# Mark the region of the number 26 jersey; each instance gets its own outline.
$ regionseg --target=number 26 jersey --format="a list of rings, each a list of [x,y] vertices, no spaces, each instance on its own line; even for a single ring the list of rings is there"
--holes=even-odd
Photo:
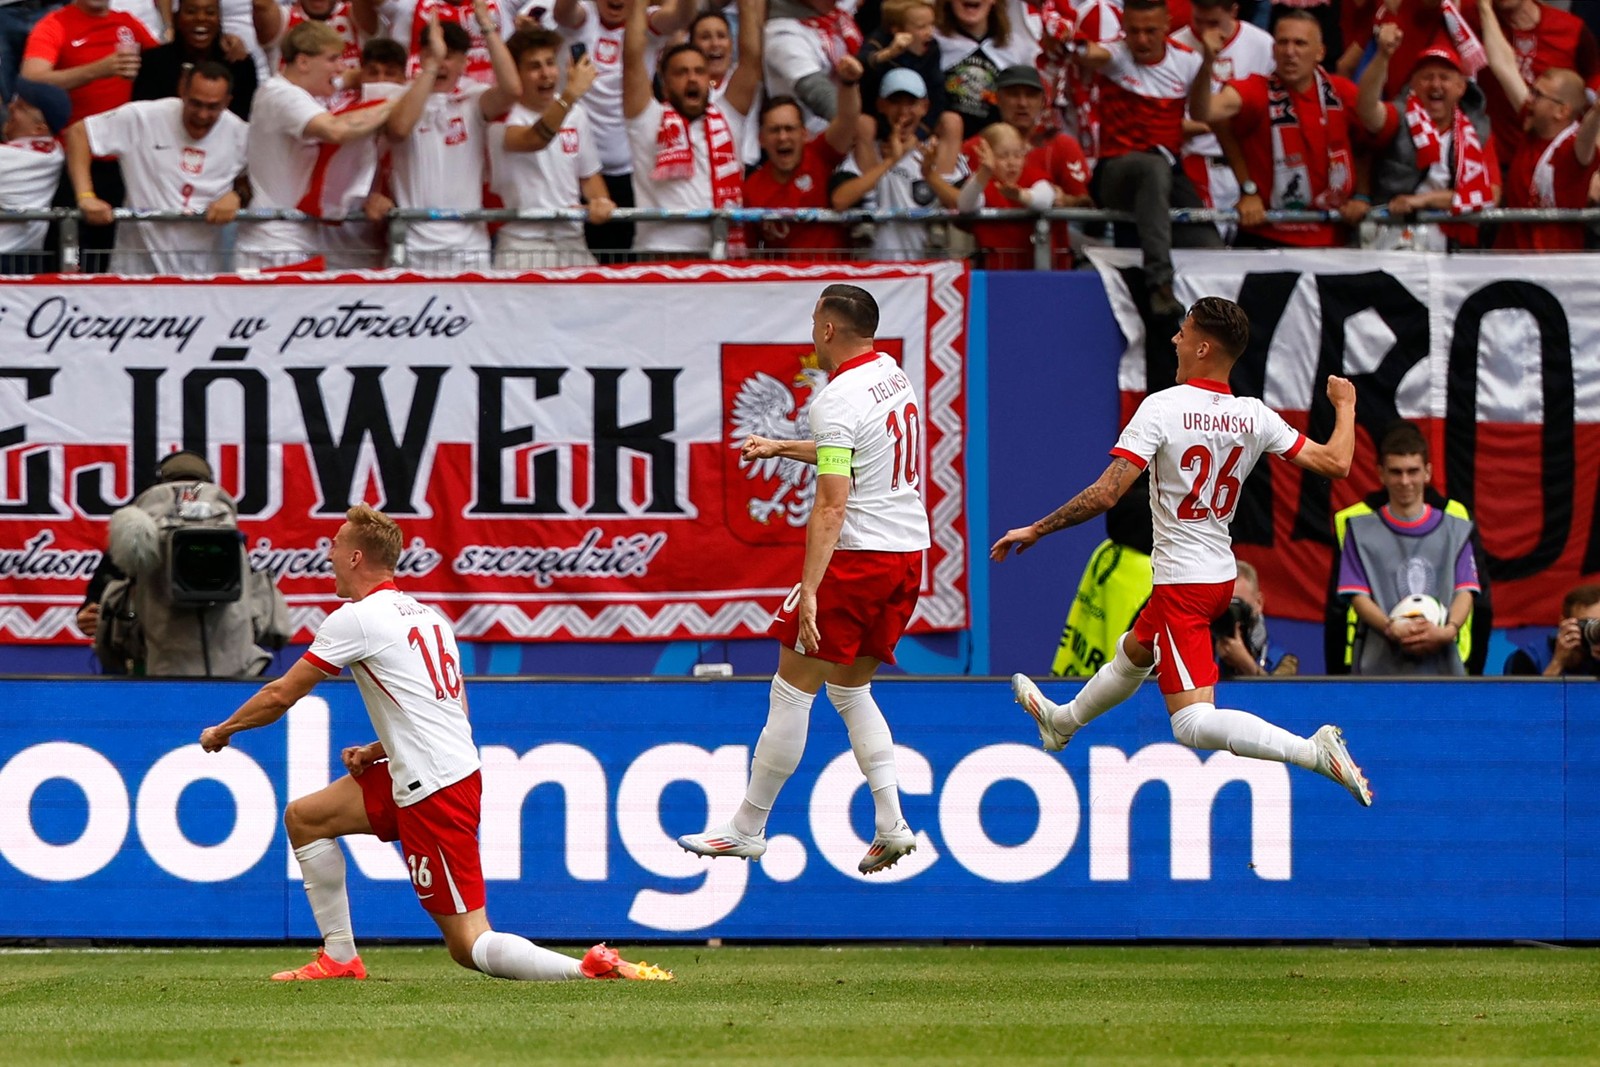
[[[1150,498],[1154,527],[1153,580],[1156,585],[1222,583],[1237,578],[1229,530],[1247,477],[1264,452],[1293,458],[1307,439],[1257,398],[1234,396],[1226,384],[1210,380],[1195,379],[1145,397],[1110,453],[1150,470]]]
[[[403,808],[471,775],[480,765],[464,706],[460,655],[450,623],[444,617],[386,582],[359,601],[343,604],[323,622],[304,658],[323,672],[336,676],[344,666],[350,667],[375,730],[389,758],[395,804]]]

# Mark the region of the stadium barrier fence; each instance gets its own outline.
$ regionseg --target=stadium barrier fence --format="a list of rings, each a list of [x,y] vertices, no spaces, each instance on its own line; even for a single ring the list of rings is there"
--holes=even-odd
[[[923,259],[966,258],[983,250],[974,248],[970,236],[952,233],[965,223],[1029,221],[1033,226],[1030,270],[1071,269],[1078,249],[1106,242],[1102,237],[1084,237],[1083,226],[1099,231],[1111,223],[1132,224],[1132,214],[1092,208],[1059,208],[1040,213],[1021,209],[987,209],[965,214],[938,208],[885,211],[751,208],[674,211],[618,207],[612,218],[637,222],[663,221],[700,223],[708,229],[705,250],[665,254],[658,258],[806,260],[839,257],[781,250],[733,255],[727,239],[732,226],[773,220],[863,227],[884,223],[909,223],[931,228],[935,234]],[[387,247],[353,251],[349,241],[337,241],[315,251],[340,260],[328,263],[331,269],[417,266],[407,244],[411,225],[420,222],[584,221],[582,209],[552,211],[396,209],[388,214]],[[81,212],[70,207],[29,210],[0,210],[0,228],[29,222],[50,221],[59,226],[59,253],[27,249],[0,256],[0,273],[32,273],[33,266],[74,274],[88,265],[80,239]],[[1445,222],[1490,226],[1505,223],[1557,223],[1580,225],[1600,224],[1600,207],[1577,209],[1493,209],[1457,215],[1446,211],[1427,211],[1396,217],[1377,207],[1367,216],[1366,224],[1435,224]],[[245,209],[236,216],[241,226],[273,221],[325,222],[368,222],[361,214],[327,220],[289,209]],[[206,224],[202,214],[118,208],[115,219],[177,225]],[[1223,209],[1172,209],[1173,223],[1236,224],[1237,212]],[[1269,223],[1340,222],[1337,211],[1277,210],[1266,213]],[[191,273],[227,273],[234,269],[231,248],[220,253],[193,253]],[[489,266],[464,257],[434,253],[421,268],[442,271],[483,270]],[[1073,248],[1055,248],[1052,242],[1052,224],[1074,224]],[[552,258],[524,263],[527,268],[575,265]],[[869,248],[855,248],[844,259],[874,260]],[[148,271],[113,267],[120,274],[142,274]],[[646,254],[628,254],[627,261],[639,261]]]

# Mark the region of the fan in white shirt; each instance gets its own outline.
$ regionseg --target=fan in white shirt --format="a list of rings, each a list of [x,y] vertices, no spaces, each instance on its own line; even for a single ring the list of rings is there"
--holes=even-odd
[[[403,208],[481,210],[488,119],[503,114],[516,99],[521,85],[515,65],[483,0],[474,0],[480,29],[487,41],[497,80],[493,87],[462,80],[469,60],[470,38],[460,24],[430,19],[420,73],[398,100],[385,128],[392,143],[391,171],[396,203]],[[489,265],[489,236],[483,222],[428,221],[412,223],[406,234],[406,265],[427,270],[481,269]]]
[[[624,39],[623,70],[623,109],[633,163],[635,199],[639,208],[688,210],[739,207],[744,166],[737,150],[746,116],[750,113],[761,85],[761,0],[740,0],[740,60],[720,94],[714,98],[705,55],[692,44],[676,45],[663,55],[660,65],[665,104],[655,99],[646,60],[647,23],[642,4],[630,7]],[[710,227],[702,223],[640,222],[633,247],[644,251],[704,255],[710,247]]]
[[[214,273],[222,268],[221,227],[233,221],[241,204],[236,187],[246,163],[248,125],[229,110],[232,83],[230,70],[218,62],[205,61],[183,76],[177,97],[129,103],[92,116],[66,130],[68,171],[86,220],[95,225],[111,224],[113,206],[95,195],[90,174],[91,158],[118,158],[126,186],[126,206],[132,209],[205,214],[207,226],[131,222],[118,227],[111,270],[124,274]]]
[[[319,214],[320,203],[306,204],[315,179],[326,175],[337,152],[323,152],[323,146],[347,146],[371,137],[388,121],[394,101],[379,101],[334,115],[320,102],[331,96],[342,68],[345,43],[340,34],[320,21],[297,24],[282,40],[283,70],[256,91],[248,140],[248,168],[252,189],[252,208],[309,209]],[[286,266],[307,260],[318,252],[317,222],[269,222],[242,227],[237,247],[240,268]],[[339,199],[340,191],[321,188],[321,203]]]
[[[70,118],[70,101],[64,91],[52,85],[18,78],[16,97],[11,101],[0,138],[0,207],[13,210],[45,209],[51,207],[59,183],[65,157],[56,138]],[[0,225],[0,274],[31,273],[47,269],[41,253],[49,224],[43,220]]]
[[[578,104],[595,80],[595,68],[585,55],[572,63],[565,85],[561,86],[558,56],[563,40],[550,30],[518,31],[507,44],[521,77],[522,95],[504,122],[493,126],[490,133],[492,189],[513,210],[552,210],[577,207],[580,194],[588,203],[588,222],[603,224],[615,209],[600,173],[599,158],[588,116]],[[496,269],[524,269],[543,266],[593,265],[596,261],[584,242],[582,226],[578,221],[508,222],[497,235],[494,259]]]

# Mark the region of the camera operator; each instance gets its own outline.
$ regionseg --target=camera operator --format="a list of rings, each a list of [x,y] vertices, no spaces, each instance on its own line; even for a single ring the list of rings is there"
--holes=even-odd
[[[1237,574],[1233,597],[1226,612],[1212,623],[1214,653],[1223,680],[1272,674],[1291,675],[1298,672],[1298,658],[1273,646],[1268,637],[1264,613],[1264,600],[1257,571],[1251,564],[1241,560],[1237,562]]]
[[[1596,653],[1600,642],[1600,584],[1586,584],[1571,588],[1563,598],[1560,623],[1556,631],[1543,640],[1521,646],[1506,659],[1505,668],[1506,675],[1558,677],[1567,676],[1600,677],[1600,656]]]
[[[289,637],[288,607],[269,575],[252,571],[237,524],[237,504],[219,485],[204,457],[187,451],[164,456],[157,468],[157,481],[111,517],[108,551],[90,584],[90,596],[78,616],[79,628],[94,638],[95,652],[105,673],[176,677],[187,676],[230,677],[259,675],[272,660],[264,645],[279,649]]]

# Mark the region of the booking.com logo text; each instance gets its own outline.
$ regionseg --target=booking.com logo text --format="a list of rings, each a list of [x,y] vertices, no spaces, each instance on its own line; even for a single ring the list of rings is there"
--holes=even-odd
[[[1147,745],[1130,754],[1111,746],[1090,747],[1085,790],[1060,761],[1033,747],[1004,742],[977,748],[959,759],[941,781],[914,746],[896,746],[901,792],[935,798],[937,818],[919,829],[919,849],[872,880],[879,884],[912,881],[940,864],[956,864],[977,879],[998,883],[1030,882],[1048,876],[1084,840],[1091,882],[1117,882],[1131,879],[1131,821],[1136,796],[1170,804],[1170,876],[1177,881],[1210,880],[1213,802],[1224,787],[1237,781],[1249,789],[1251,862],[1256,877],[1277,882],[1291,878],[1291,788],[1286,766],[1216,753],[1206,758],[1171,742]],[[531,791],[550,784],[561,790],[565,872],[576,881],[602,883],[612,877],[614,840],[637,867],[683,888],[639,888],[633,895],[627,918],[661,933],[708,928],[736,910],[757,877],[791,883],[817,862],[847,879],[865,881],[855,868],[868,843],[852,825],[850,806],[865,782],[848,750],[831,759],[810,784],[795,778],[779,801],[788,827],[805,822],[810,838],[777,832],[760,864],[705,861],[678,848],[675,835],[697,827],[663,827],[663,794],[684,782],[703,792],[706,809],[719,819],[742,799],[750,753],[745,745],[705,746],[670,741],[647,748],[623,768],[608,768],[580,745],[551,741],[520,752],[504,745],[481,745],[484,783],[481,847],[486,880],[513,881],[524,877],[523,808]],[[167,751],[133,784],[103,752],[73,741],[48,741],[21,748],[0,766],[0,820],[0,858],[27,877],[53,883],[87,880],[117,860],[134,835],[151,862],[174,878],[193,883],[224,883],[249,873],[267,857],[277,836],[282,802],[266,769],[237,747],[207,755],[195,743]],[[333,767],[329,705],[315,695],[301,700],[286,717],[287,799],[327,786]],[[218,783],[232,798],[232,827],[215,843],[196,842],[184,833],[178,809],[185,790],[203,780]],[[985,828],[982,809],[989,790],[1008,781],[1031,791],[1037,810],[1031,833],[1016,842],[997,842]],[[30,818],[37,791],[59,779],[80,790],[86,817],[73,840],[46,840]],[[368,880],[404,882],[409,876],[396,848],[366,836],[345,839],[355,868]],[[293,854],[283,845],[285,879],[301,879]]]

